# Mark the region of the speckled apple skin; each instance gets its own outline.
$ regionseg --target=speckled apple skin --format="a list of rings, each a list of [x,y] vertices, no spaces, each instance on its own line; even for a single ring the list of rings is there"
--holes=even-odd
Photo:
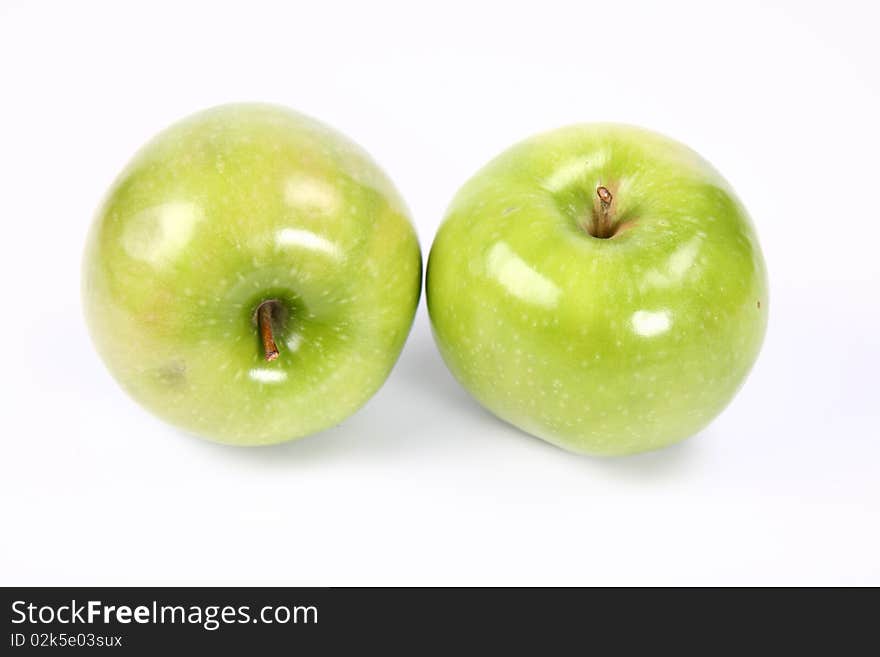
[[[366,153],[341,134],[306,116],[273,105],[225,105],[194,115],[160,133],[139,152],[115,182],[95,218],[85,250],[82,287],[86,319],[96,347],[116,380],[142,405],[165,420],[195,434],[221,442],[245,445],[271,444],[311,434],[341,422],[369,399],[386,379],[408,335],[420,293],[422,257],[406,207],[392,184]],[[266,362],[254,318],[255,309],[268,298],[280,301],[286,318],[276,329],[280,358]]]
[[[751,220],[727,182],[694,151],[666,137],[628,125],[588,124],[568,127],[530,138],[498,156],[464,185],[452,202],[431,249],[425,289],[435,337],[446,364],[463,386],[491,412],[525,431],[571,451],[599,455],[624,455],[664,447],[692,435],[708,424],[732,399],[757,357],[766,330],[768,303],[765,264]],[[612,190],[618,221],[626,227],[610,239],[595,238],[587,230],[599,185]]]

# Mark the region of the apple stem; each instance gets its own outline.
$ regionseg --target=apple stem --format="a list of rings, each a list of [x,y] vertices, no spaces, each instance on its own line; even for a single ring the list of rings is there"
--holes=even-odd
[[[265,360],[270,362],[278,358],[279,352],[274,339],[272,324],[272,308],[273,302],[263,302],[258,309],[258,323],[265,354]]]
[[[613,201],[613,197],[609,190],[603,186],[597,187],[597,194],[599,201],[599,207],[594,228],[595,232],[594,236],[601,238],[610,238],[613,234],[612,215],[611,206]]]

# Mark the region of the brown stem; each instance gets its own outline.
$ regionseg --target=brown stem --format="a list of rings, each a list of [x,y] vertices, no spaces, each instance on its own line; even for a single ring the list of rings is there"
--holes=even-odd
[[[263,302],[258,309],[258,323],[265,354],[265,360],[270,362],[278,358],[279,352],[274,339],[272,324],[272,302]]]
[[[599,209],[596,219],[595,236],[601,238],[610,238],[613,234],[612,209],[613,196],[605,186],[599,186],[597,189],[597,194],[599,201]]]

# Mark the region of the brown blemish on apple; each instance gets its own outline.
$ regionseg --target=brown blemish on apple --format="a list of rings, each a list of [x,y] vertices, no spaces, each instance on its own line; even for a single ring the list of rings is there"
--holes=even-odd
[[[156,376],[159,382],[164,385],[170,387],[179,387],[185,384],[186,380],[186,367],[184,362],[180,360],[173,360],[155,370]]]
[[[761,301],[759,300],[757,300],[757,309],[761,310]]]

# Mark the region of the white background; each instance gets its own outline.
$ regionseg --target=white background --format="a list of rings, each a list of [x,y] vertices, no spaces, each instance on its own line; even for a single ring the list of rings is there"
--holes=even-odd
[[[0,193],[3,368],[0,462],[0,584],[358,585],[367,584],[880,584],[880,269],[879,10],[868,2],[525,2],[351,2],[229,3],[1,2],[0,7]],[[84,237],[96,206],[113,177],[137,148],[166,124],[204,107],[237,99],[286,103],[336,126],[367,148],[396,182],[413,211],[425,257],[450,196],[486,160],[530,133],[577,121],[610,120],[640,124],[672,135],[700,151],[733,183],[757,223],[771,277],[770,326],[762,355],[745,387],[729,408],[699,437],[664,451],[615,461],[573,456],[504,425],[475,404],[447,373],[432,343],[423,301],[404,353],[384,388],[359,412],[337,429],[280,447],[249,450],[223,447],[183,435],[148,415],[122,393],[94,354],[80,314],[79,269]]]

